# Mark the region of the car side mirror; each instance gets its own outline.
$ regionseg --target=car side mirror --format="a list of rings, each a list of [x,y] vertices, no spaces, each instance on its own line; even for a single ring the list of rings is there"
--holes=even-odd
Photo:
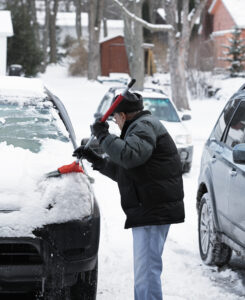
[[[240,143],[242,144],[238,144],[234,146],[233,151],[233,161],[236,163],[241,164],[245,164],[245,143]]]
[[[191,115],[187,114],[184,114],[181,119],[183,121],[191,120]]]

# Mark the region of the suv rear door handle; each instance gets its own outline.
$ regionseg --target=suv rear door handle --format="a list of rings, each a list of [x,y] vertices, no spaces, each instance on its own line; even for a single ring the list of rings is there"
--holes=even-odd
[[[233,177],[237,175],[237,173],[236,169],[232,168],[234,169],[230,170],[230,175]]]

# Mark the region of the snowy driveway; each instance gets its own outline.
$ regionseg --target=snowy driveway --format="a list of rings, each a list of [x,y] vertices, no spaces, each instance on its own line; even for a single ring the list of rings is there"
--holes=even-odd
[[[164,300],[232,300],[245,299],[245,262],[234,255],[228,268],[219,270],[215,267],[208,267],[202,264],[198,250],[197,227],[197,215],[195,205],[195,201],[201,153],[204,141],[208,136],[220,112],[224,105],[224,101],[209,100],[205,101],[191,101],[192,119],[188,125],[192,131],[194,146],[194,157],[192,171],[184,176],[186,223],[172,226],[165,248],[163,259],[163,278],[162,276]],[[109,179],[95,172],[85,163],[90,176],[95,178],[94,188],[101,210],[101,233],[99,259],[99,271],[98,300],[129,300],[133,299],[132,237],[131,230],[124,230],[124,216],[120,206],[120,199],[116,184]],[[74,126],[78,141],[90,135],[89,126],[93,120],[93,115],[102,96],[108,87],[89,82],[81,78],[66,78],[65,69],[55,68],[50,68],[48,72],[42,77],[47,86],[64,102]]]

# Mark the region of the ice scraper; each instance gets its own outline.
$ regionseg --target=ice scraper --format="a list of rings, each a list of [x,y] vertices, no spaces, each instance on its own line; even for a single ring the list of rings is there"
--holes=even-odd
[[[57,177],[63,174],[71,173],[76,172],[85,173],[82,167],[79,163],[79,159],[78,159],[71,164],[63,166],[54,171],[47,174],[46,177]],[[113,103],[111,106],[103,116],[100,121],[104,123],[123,99],[129,89],[133,86],[136,81],[136,79],[132,79],[127,86],[117,98]],[[85,146],[85,148],[89,147],[89,146],[95,137],[96,136],[92,135]]]

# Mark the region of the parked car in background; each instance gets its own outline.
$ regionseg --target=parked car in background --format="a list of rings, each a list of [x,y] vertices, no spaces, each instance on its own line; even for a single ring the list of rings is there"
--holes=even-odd
[[[88,178],[84,173],[65,174],[57,177],[46,177],[47,173],[72,162],[72,154],[76,146],[76,138],[71,122],[64,106],[60,100],[44,87],[40,80],[21,77],[0,77],[0,163],[1,167],[0,182],[0,298],[5,297],[1,294],[16,293],[40,293],[45,300],[56,299],[92,299],[96,299],[97,275],[97,265],[100,228],[100,212]]]
[[[199,219],[198,227],[200,255],[205,264],[221,266],[227,264],[230,258],[233,249],[240,254],[245,255],[245,203],[244,194],[245,172],[245,85],[243,85],[231,98],[226,105],[204,147],[202,156],[197,195],[197,207]]]
[[[174,105],[170,98],[160,89],[150,88],[146,88],[142,91],[137,91],[143,96],[144,109],[151,111],[152,115],[156,117],[161,121],[168,131],[174,140],[178,150],[180,157],[182,165],[183,172],[189,172],[191,168],[193,152],[193,146],[191,136],[189,132],[183,123],[184,120],[189,120],[191,115],[183,115],[181,120]],[[99,118],[108,110],[112,103],[115,96],[119,94],[123,91],[123,87],[111,87],[102,99],[94,116],[95,119]],[[110,132],[115,134],[120,135],[119,129],[117,125],[112,121],[112,116],[108,120],[110,127]]]

